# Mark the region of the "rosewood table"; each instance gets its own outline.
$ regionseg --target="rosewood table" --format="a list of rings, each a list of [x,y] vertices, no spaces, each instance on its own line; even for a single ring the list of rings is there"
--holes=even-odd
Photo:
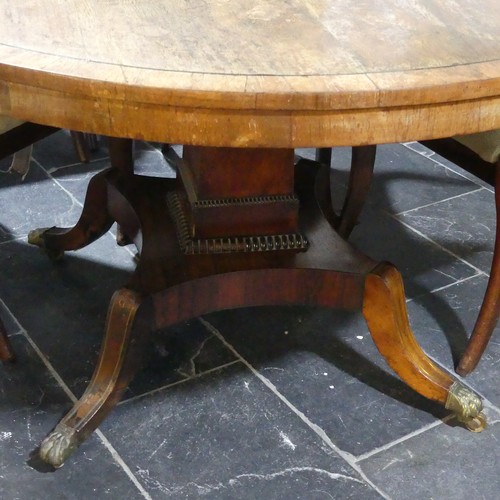
[[[293,0],[124,1],[120,2],[35,0],[28,2],[0,1],[0,113],[33,122],[122,138],[111,140],[112,168],[96,175],[90,183],[82,216],[73,229],[37,229],[29,239],[55,255],[90,244],[117,220],[125,237],[136,244],[141,256],[133,277],[111,298],[100,359],[86,392],[40,446],[41,458],[58,467],[98,425],[114,406],[142,362],[151,331],[210,311],[245,306],[300,303],[362,310],[374,341],[387,362],[407,384],[422,395],[443,404],[474,429],[482,427],[480,398],[427,358],[410,330],[401,275],[392,265],[373,261],[351,246],[332,229],[337,223],[330,203],[328,169],[312,163],[293,164],[295,147],[368,146],[381,143],[428,139],[500,128],[500,1],[482,0],[480,9],[473,0],[354,1]],[[184,144],[184,156],[178,160],[178,179],[155,179],[133,175],[130,150],[131,138]]]

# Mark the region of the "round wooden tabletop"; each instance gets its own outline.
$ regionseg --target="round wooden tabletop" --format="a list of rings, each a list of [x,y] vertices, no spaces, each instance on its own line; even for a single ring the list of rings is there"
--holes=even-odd
[[[282,147],[355,145],[434,138],[500,128],[500,2],[496,0],[343,0],[164,0],[105,2],[98,0],[38,0],[20,1],[0,0],[0,114],[62,127],[110,135],[188,144],[246,147]]]

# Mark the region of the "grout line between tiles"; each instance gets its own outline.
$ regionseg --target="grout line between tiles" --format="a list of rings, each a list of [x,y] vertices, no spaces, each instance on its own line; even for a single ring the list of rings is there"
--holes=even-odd
[[[410,225],[389,212],[384,210],[385,213],[413,232],[432,244],[444,252],[475,270],[477,273],[481,273],[485,274],[483,271],[464,259],[441,245],[420,231]]]
[[[227,363],[185,378],[169,384],[156,388],[152,390],[123,400],[119,402],[117,406],[132,402],[154,394],[163,391],[192,380],[200,378],[204,376],[223,369],[236,364],[240,363],[240,359],[235,360]]]
[[[398,216],[403,215],[425,208],[437,205],[455,199],[463,197],[485,190],[486,189],[482,187],[478,187],[477,189],[463,193],[433,202],[406,210],[393,214],[394,216]]]
[[[105,156],[103,157],[89,160],[89,162],[85,163],[80,162],[76,162],[64,165],[57,167],[45,168],[36,158],[32,157],[32,160],[39,166],[48,174],[50,175],[55,172],[74,167],[81,165],[89,165],[103,161],[108,161],[110,156]]]
[[[465,282],[482,276],[489,276],[485,273],[482,272],[475,274],[465,278],[460,279],[448,284],[429,291],[428,292],[424,292],[414,297],[408,298],[405,301],[407,304],[415,301],[420,298],[429,294],[434,294]]]
[[[436,153],[431,151],[431,154],[427,155],[422,152],[415,149],[411,147],[411,143],[401,143],[402,146],[429,160],[451,172],[477,185],[482,187],[490,192],[494,193],[494,189],[487,184],[483,185],[472,179],[464,174],[460,171],[456,171],[440,161],[435,159]]]
[[[25,236],[17,236],[19,237],[14,237],[8,240],[0,242],[0,246],[11,243],[13,242],[22,240],[26,238]]]
[[[125,473],[134,484],[139,491],[146,500],[153,500],[150,494],[146,491],[142,485],[135,476],[129,467],[109,441],[105,436],[101,430],[97,429],[96,428],[95,433],[98,436],[102,443],[108,450],[117,464],[123,469]]]
[[[18,331],[14,333],[9,335],[9,337],[19,334],[20,333],[25,335],[26,331],[22,326],[5,302],[0,297],[0,303],[5,311],[7,312],[10,317],[17,326],[18,327]]]
[[[391,500],[389,496],[373,483],[365,474],[356,462],[355,456],[341,449],[334,444],[323,429],[313,422],[287,399],[268,378],[264,377],[253,365],[244,358],[239,353],[223,336],[216,328],[203,318],[199,318],[199,321],[231,351],[251,372],[255,376],[276,396],[303,422],[330,448],[350,465],[363,479],[371,487],[380,495],[387,500]]]
[[[395,446],[410,439],[426,432],[442,424],[453,417],[449,416],[444,418],[446,419],[436,421],[401,437],[382,446],[376,448],[358,456],[355,459],[357,463],[361,462],[377,454],[390,449]]]
[[[48,177],[68,195],[74,204],[78,205],[79,207],[83,208],[84,205],[66,188],[54,177],[52,175],[49,171],[45,170],[43,166],[35,159],[32,160],[37,164],[37,166],[45,171]],[[124,248],[132,257],[136,256],[134,252],[126,246]],[[112,238],[115,238],[115,235],[108,229],[107,234],[111,235]],[[98,161],[97,159],[93,161]]]
[[[108,450],[117,464],[121,467],[127,476],[140,492],[145,499],[152,500],[152,498],[144,488],[114,448],[101,431],[97,430],[96,434],[102,443]],[[26,331],[24,330],[23,334],[28,342],[41,360],[49,372],[54,378],[67,396],[71,400],[73,404],[77,402],[77,399],[73,393],[49,361]]]

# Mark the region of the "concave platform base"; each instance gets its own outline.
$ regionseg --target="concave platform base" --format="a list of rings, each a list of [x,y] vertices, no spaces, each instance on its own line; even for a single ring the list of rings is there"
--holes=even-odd
[[[270,246],[263,248],[225,245],[227,235],[203,253],[187,253],[179,243],[179,220],[168,199],[173,194],[184,195],[178,180],[141,177],[116,168],[97,174],[91,182],[80,221],[70,230],[55,228],[33,232],[29,240],[57,256],[69,249],[81,248],[105,232],[113,221],[118,222],[124,235],[137,246],[141,257],[128,285],[114,294],[109,307],[105,335],[97,367],[86,392],[40,446],[40,456],[57,468],[99,424],[118,402],[128,384],[142,364],[151,332],[209,312],[238,307],[266,305],[302,304],[363,311],[371,334],[382,356],[403,381],[423,396],[441,403],[476,430],[482,427],[480,399],[433,363],[420,348],[411,331],[407,315],[403,285],[399,272],[389,263],[376,263],[352,247],[336,233],[332,226],[335,219],[331,206],[328,169],[313,162],[299,162],[295,170],[295,194],[298,200],[297,231],[308,244],[294,248],[281,248],[272,235],[261,235]],[[234,237],[240,242],[245,238],[258,238],[259,234],[243,234]]]

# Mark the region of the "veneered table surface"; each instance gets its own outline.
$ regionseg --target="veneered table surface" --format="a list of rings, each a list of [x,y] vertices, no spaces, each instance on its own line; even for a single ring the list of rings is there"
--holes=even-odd
[[[500,2],[496,0],[273,0],[119,0],[25,0],[17,2],[0,0],[0,113],[49,124],[113,135],[204,145],[293,147],[375,143],[420,139],[500,128]]]

